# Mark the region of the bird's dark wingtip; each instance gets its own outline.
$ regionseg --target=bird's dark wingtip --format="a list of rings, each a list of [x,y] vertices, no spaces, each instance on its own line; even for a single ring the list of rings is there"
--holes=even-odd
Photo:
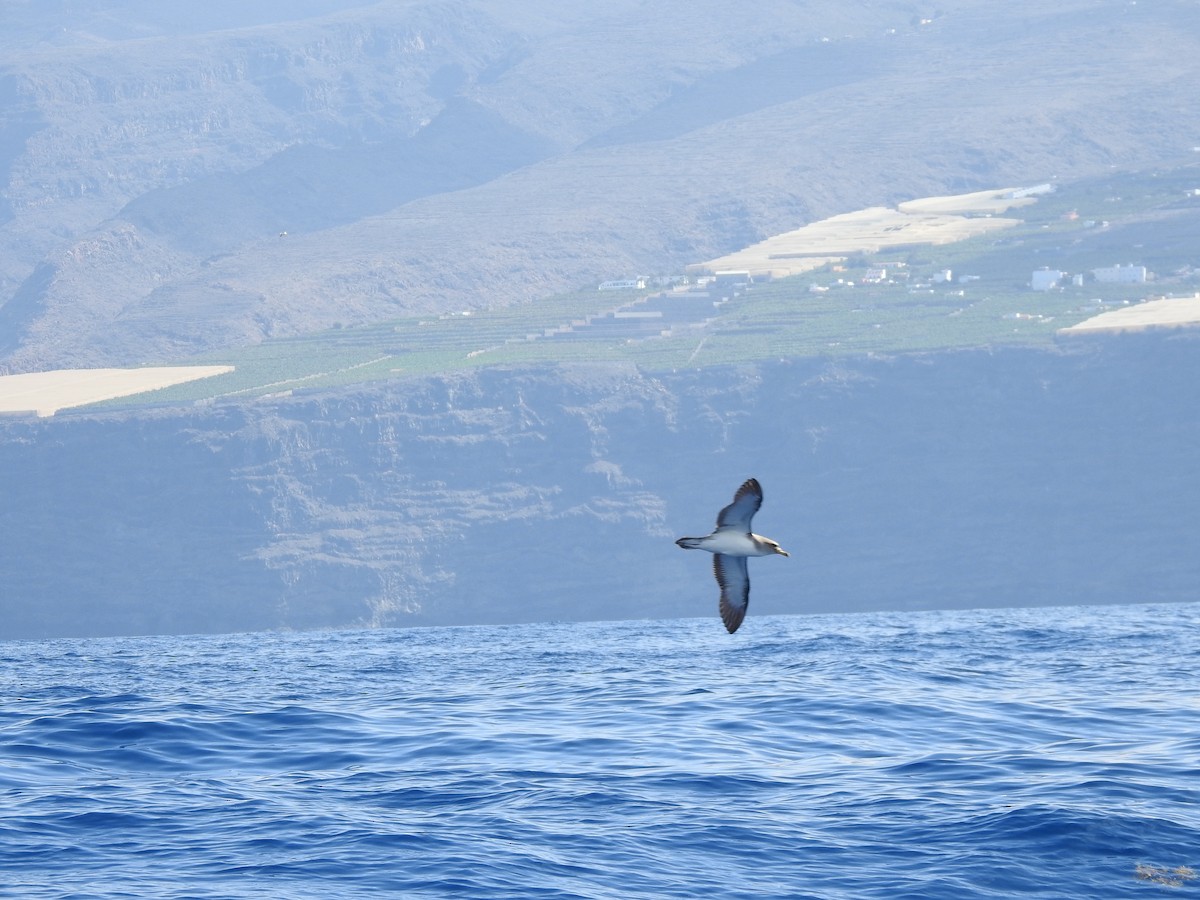
[[[747,607],[743,606],[738,607],[728,603],[723,596],[720,605],[720,614],[723,622],[728,632],[732,634],[736,632],[742,623],[746,615]]]

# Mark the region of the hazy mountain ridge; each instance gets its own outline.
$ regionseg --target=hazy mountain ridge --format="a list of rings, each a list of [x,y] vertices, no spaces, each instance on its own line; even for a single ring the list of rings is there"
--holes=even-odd
[[[187,35],[142,9],[151,37],[22,48],[10,58],[6,195],[14,217],[0,228],[0,291],[21,299],[4,317],[8,369],[167,361],[215,347],[406,314],[504,304],[615,276],[680,267],[824,215],[919,196],[1173,160],[1197,142],[1187,125],[1198,102],[1196,9],[1186,4],[1072,3],[1049,12],[1034,4],[943,3],[939,14],[919,3],[880,2],[850,12],[835,4],[775,2],[753,17],[735,16],[726,4],[609,5],[602,12],[502,3],[308,4],[321,18],[211,30],[240,22],[231,7],[216,7],[209,30],[193,20]]]

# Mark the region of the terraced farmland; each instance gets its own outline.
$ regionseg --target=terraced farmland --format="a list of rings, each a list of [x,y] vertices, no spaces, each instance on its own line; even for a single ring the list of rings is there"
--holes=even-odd
[[[1200,168],[1192,164],[1171,172],[1125,175],[1063,187],[1020,209],[1021,224],[951,244],[896,247],[877,253],[861,253],[799,275],[723,291],[680,293],[580,291],[497,309],[452,313],[432,318],[398,320],[362,328],[335,329],[186,361],[190,364],[234,365],[232,373],[114,403],[179,403],[230,397],[249,397],[462,370],[481,366],[623,360],[653,371],[809,356],[909,352],[1006,343],[1051,344],[1059,331],[1103,311],[1159,294],[1192,293],[1200,281],[1187,237],[1200,229],[1200,201],[1187,185],[1200,184]],[[1155,284],[1104,284],[1090,278],[1049,291],[1030,290],[1031,271],[1043,267],[1086,273],[1095,267],[1144,260],[1160,273]]]

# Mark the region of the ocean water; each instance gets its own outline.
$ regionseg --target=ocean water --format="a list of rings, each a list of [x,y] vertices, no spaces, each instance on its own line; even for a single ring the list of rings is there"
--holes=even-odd
[[[1200,707],[1200,605],[748,618],[738,635],[727,635],[716,617],[673,621],[0,643],[0,896],[26,898],[440,898],[899,898],[1192,896],[1200,890]]]

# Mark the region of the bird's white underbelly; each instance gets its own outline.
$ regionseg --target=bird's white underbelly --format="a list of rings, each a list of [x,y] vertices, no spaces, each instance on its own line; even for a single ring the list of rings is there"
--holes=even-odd
[[[758,556],[769,555],[775,551],[755,542],[751,535],[744,532],[728,531],[718,531],[702,539],[699,548],[718,554],[733,556]]]

